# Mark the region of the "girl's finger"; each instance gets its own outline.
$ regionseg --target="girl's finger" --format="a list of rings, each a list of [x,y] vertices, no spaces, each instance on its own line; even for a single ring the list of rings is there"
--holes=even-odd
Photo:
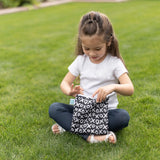
[[[74,84],[72,82],[71,86],[71,90],[73,90]]]
[[[105,93],[101,90],[98,94],[97,98],[98,96],[98,100],[96,100],[100,103],[105,100]]]
[[[81,86],[77,85],[73,88],[75,88],[75,90],[80,90],[80,87]]]
[[[78,92],[84,91],[82,90],[84,89],[79,86],[75,86],[75,90],[80,91]]]
[[[92,96],[92,97],[96,97],[94,96],[97,95],[99,92],[99,90],[98,90],[94,92]]]
[[[84,91],[84,89],[80,87],[80,90],[83,91]]]
[[[97,103],[101,102],[101,93],[99,92],[97,93],[97,97],[96,101]]]
[[[83,94],[83,90],[80,90],[80,94],[84,95]]]
[[[99,97],[99,101],[97,102],[101,103],[103,98],[103,93],[101,92],[99,92],[98,97]]]

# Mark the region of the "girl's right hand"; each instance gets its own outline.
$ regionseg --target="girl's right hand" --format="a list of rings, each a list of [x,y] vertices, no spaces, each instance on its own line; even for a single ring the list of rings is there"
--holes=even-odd
[[[73,86],[75,85],[72,83],[70,92],[69,93],[70,96],[76,97],[77,94],[83,94],[83,90],[80,86],[80,85]]]

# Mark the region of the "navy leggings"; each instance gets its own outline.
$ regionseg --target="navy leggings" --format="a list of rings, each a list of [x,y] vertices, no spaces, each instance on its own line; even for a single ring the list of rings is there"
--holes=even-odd
[[[51,118],[63,128],[67,131],[70,131],[72,119],[73,110],[73,106],[71,105],[60,103],[54,103],[50,106],[49,110],[49,114],[50,118]],[[109,131],[111,131],[115,132],[124,128],[128,126],[129,120],[130,118],[128,112],[122,109],[115,109],[113,110],[109,110],[108,116],[109,122]],[[83,139],[87,140],[87,139],[89,135],[80,135]]]

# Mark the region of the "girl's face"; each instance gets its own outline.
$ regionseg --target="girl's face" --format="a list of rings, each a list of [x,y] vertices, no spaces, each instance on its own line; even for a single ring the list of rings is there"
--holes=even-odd
[[[97,64],[102,62],[105,58],[107,54],[106,48],[107,50],[106,43],[104,41],[102,36],[92,35],[94,36],[82,36],[81,39],[83,52],[88,56],[89,56],[89,57],[91,61],[92,62]]]

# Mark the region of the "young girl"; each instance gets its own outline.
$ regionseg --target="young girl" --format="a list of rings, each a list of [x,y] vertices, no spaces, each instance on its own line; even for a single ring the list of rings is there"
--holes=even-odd
[[[77,53],[77,57],[74,61],[68,68],[69,71],[66,75],[61,83],[60,87],[64,94],[75,97],[78,94],[83,94],[83,95],[96,98],[96,102],[101,102],[105,100],[107,95],[109,97],[108,106],[109,110],[108,115],[109,125],[108,123],[110,133],[107,135],[81,135],[85,140],[91,143],[95,143],[104,141],[108,141],[111,143],[116,143],[116,137],[113,132],[120,130],[128,126],[129,120],[130,118],[128,112],[122,109],[117,109],[118,102],[117,97],[117,93],[123,95],[129,96],[133,94],[134,89],[131,81],[128,75],[128,71],[125,67],[124,62],[119,52],[118,43],[115,35],[113,31],[112,25],[110,21],[107,16],[101,13],[92,11],[84,15],[80,20],[78,36],[76,51]],[[71,127],[72,118],[73,112],[73,106],[71,105],[60,103],[53,103],[49,109],[49,114],[52,119],[57,122],[52,127],[52,132],[55,134],[59,134],[65,131],[70,131]],[[80,78],[80,85],[74,86],[73,81],[79,76]]]

